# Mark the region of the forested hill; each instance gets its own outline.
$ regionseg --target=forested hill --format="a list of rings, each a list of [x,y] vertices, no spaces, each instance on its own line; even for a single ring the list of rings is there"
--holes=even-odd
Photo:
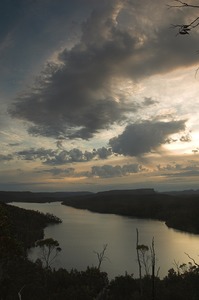
[[[188,232],[199,234],[199,220],[198,216],[199,206],[199,194],[188,194],[184,193],[176,195],[156,192],[152,189],[141,189],[139,190],[133,190],[100,192],[95,194],[85,195],[65,199],[63,204],[82,209],[87,209],[91,211],[102,213],[112,213],[131,217],[155,219],[165,221],[167,226]]]

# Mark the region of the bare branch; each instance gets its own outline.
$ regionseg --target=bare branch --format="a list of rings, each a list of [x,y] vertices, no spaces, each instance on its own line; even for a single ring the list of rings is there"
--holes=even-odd
[[[150,248],[151,253],[152,269],[152,300],[156,299],[155,298],[155,271],[156,257],[154,243],[154,238],[153,236],[152,243],[152,244]]]
[[[179,25],[171,24],[171,28],[179,28],[178,33],[177,32],[176,36],[180,34],[182,35],[189,34],[189,30],[190,32],[191,28],[189,28],[189,25]]]
[[[199,66],[196,70],[195,75],[195,79],[197,76],[197,74],[199,70]]]
[[[199,267],[199,265],[192,257],[191,258],[189,254],[185,253],[188,257],[190,259],[191,259],[194,264],[198,267]]]
[[[22,286],[22,287],[18,293],[19,300],[22,300],[22,296],[21,295],[22,290],[24,289],[26,285]]]
[[[179,0],[175,0],[174,2],[180,3],[176,5],[166,5],[170,8],[179,8],[186,7],[199,8],[199,5],[188,4],[187,2],[183,2]]]
[[[98,265],[97,269],[100,270],[101,265],[103,261],[107,259],[108,261],[108,257],[105,256],[105,254],[108,244],[105,244],[103,247],[103,248],[102,252],[98,252],[94,251],[94,252],[97,256],[98,260]]]
[[[176,268],[178,276],[179,274],[180,276],[180,269],[179,262],[176,262],[176,260],[174,260],[174,263],[173,263]]]
[[[199,22],[197,22],[199,19],[199,17],[195,18],[191,23],[187,24],[171,24],[171,28],[179,28],[179,30],[177,35],[180,34],[182,35],[189,34],[190,31],[198,26],[199,26]]]
[[[179,28],[177,35],[179,34],[181,35],[185,35],[189,34],[190,31],[198,26],[199,26],[199,17],[196,17],[193,21],[188,24],[172,24],[171,27],[174,28]],[[178,3],[178,5],[167,5],[169,9],[170,8],[182,8],[186,7],[195,8],[199,8],[199,5],[188,4],[187,2],[183,2],[179,0],[176,0],[174,1]]]
[[[140,288],[140,292],[141,296],[143,294],[142,281],[142,267],[140,259],[139,250],[138,245],[139,247],[139,232],[137,228],[136,229],[136,245],[137,257],[139,269],[139,278]]]

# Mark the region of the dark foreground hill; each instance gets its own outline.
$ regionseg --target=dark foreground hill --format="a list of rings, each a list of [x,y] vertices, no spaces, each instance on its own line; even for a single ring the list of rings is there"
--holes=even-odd
[[[38,239],[42,239],[44,236],[44,228],[50,224],[54,224],[61,223],[61,220],[57,217],[53,215],[48,213],[46,214],[38,212],[32,210],[28,210],[10,205],[0,202],[0,238],[2,233],[2,228],[7,224],[6,230],[10,232],[10,233],[22,246],[25,251],[29,248],[33,246]]]
[[[131,217],[162,220],[166,222],[167,226],[188,232],[199,234],[199,220],[198,216],[199,206],[199,194],[180,194],[176,195],[156,192],[152,189],[142,189],[138,190],[125,190],[102,192],[94,194],[78,196],[72,198],[68,198],[63,201],[63,204],[82,209],[87,209],[94,212],[116,214]]]

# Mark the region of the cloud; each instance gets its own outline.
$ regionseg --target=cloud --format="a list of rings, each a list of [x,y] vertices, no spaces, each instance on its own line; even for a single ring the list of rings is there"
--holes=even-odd
[[[197,56],[190,55],[199,41],[193,33],[189,38],[189,43],[184,39],[176,39],[161,18],[163,4],[156,1],[137,3],[137,1],[110,0],[104,2],[92,12],[90,16],[82,25],[82,37],[71,49],[65,49],[59,54],[60,64],[56,65],[52,63],[47,66],[43,73],[38,79],[37,85],[22,95],[18,97],[10,110],[10,116],[29,121],[29,133],[33,135],[39,135],[57,138],[62,137],[88,139],[92,138],[97,132],[125,119],[129,112],[135,112],[139,109],[135,102],[129,103],[125,90],[121,90],[117,82],[128,80],[136,81],[156,74],[169,72],[178,67],[192,64],[198,60]],[[160,13],[155,16],[152,23],[149,11],[157,11],[157,6]],[[153,103],[150,98],[145,98],[145,106]],[[167,11],[168,25],[171,18]],[[124,21],[126,16],[128,21]]]
[[[23,160],[32,161],[36,160],[37,159],[41,159],[39,160],[45,161],[50,158],[55,156],[55,152],[54,150],[41,148],[37,149],[32,148],[30,149],[17,152],[16,153],[17,157]]]
[[[191,151],[195,154],[199,152],[199,148],[195,148],[197,149],[194,149]]]
[[[74,175],[75,169],[73,168],[62,169],[58,168],[51,168],[53,169],[48,169],[40,171],[37,171],[37,173],[49,173],[56,177],[56,176],[67,177],[73,177]]]
[[[197,176],[195,177],[199,176],[199,170],[189,170],[191,171],[187,171],[175,173],[164,174],[164,176],[173,177],[193,177]]]
[[[84,152],[77,148],[74,148],[70,150],[61,150],[59,146],[57,150],[40,148],[36,149],[32,148],[30,149],[17,152],[14,154],[20,159],[30,161],[41,160],[43,164],[50,165],[63,165],[68,163],[79,162],[85,162],[90,161],[94,159],[106,159],[112,155],[113,155],[112,150],[109,148],[101,147],[103,148],[94,149],[91,151],[84,151]]]
[[[129,175],[135,173],[139,173],[143,171],[145,169],[141,166],[143,165],[135,164],[131,164],[127,165],[119,166],[121,165],[112,166],[112,165],[94,166],[92,168],[91,175],[95,177],[105,178],[120,177]]]
[[[104,147],[100,148],[96,149],[98,150],[94,150],[94,153],[101,159],[106,159],[110,156],[112,155],[112,150],[111,148],[107,148]]]
[[[10,148],[11,147],[15,147],[20,145],[20,143],[9,143]]]
[[[27,120],[33,124],[29,129],[29,133],[36,135],[40,135],[56,137],[66,136],[70,138],[80,138],[87,139],[93,136],[98,130],[103,129],[117,121],[122,120],[127,112],[129,112],[129,107],[122,98],[119,102],[115,100],[115,96],[114,88],[111,86],[117,64],[126,59],[126,56],[130,54],[135,42],[128,34],[116,29],[113,16],[116,11],[116,7],[109,6],[106,11],[102,11],[92,14],[90,18],[83,25],[83,32],[81,41],[70,50],[65,49],[60,55],[61,65],[49,64],[47,68],[39,79],[39,84],[33,90],[26,93],[18,99],[10,111],[12,116]],[[92,28],[96,29],[94,33]]]
[[[83,151],[77,148],[74,148],[70,150],[65,150],[61,142],[57,142],[58,150],[51,149],[39,148],[37,149],[33,148],[16,152],[12,154],[22,160],[31,161],[40,160],[43,164],[55,166],[58,165],[63,165],[68,163],[81,162],[88,162],[97,159],[104,160],[112,156],[119,154],[133,156],[139,156],[157,149],[163,144],[174,141],[176,141],[169,137],[171,135],[179,132],[185,129],[185,120],[180,121],[172,121],[168,122],[154,121],[147,121],[140,123],[131,124],[126,127],[122,134],[109,140],[109,147],[102,147],[88,151],[89,150]]]
[[[147,170],[142,165],[138,164],[127,164],[129,165],[124,165],[122,166],[118,165],[114,166],[110,165],[97,166],[93,166],[90,171],[79,172],[75,172],[75,168],[60,169],[62,168],[55,168],[38,171],[36,172],[43,173],[49,173],[56,177],[58,176],[63,177],[78,177],[76,178],[83,177],[93,178],[92,177],[106,178],[121,177],[130,175],[135,173],[139,173]]]
[[[178,171],[183,169],[184,167],[184,165],[178,164],[174,162],[175,163],[171,163],[163,165],[161,164],[157,165],[157,170],[160,171],[165,171],[178,170]]]
[[[182,142],[191,142],[192,139],[189,133],[185,135],[182,135],[180,138],[181,143]]]
[[[112,138],[109,142],[110,146],[112,147],[112,151],[115,153],[132,156],[137,156],[145,154],[157,149],[163,144],[164,144],[168,136],[172,134],[176,133],[185,129],[185,122],[183,119],[182,121],[160,122],[147,121],[140,123],[131,124],[127,126],[122,134],[117,137]]]
[[[47,157],[44,163],[48,165],[62,165],[67,163],[80,162],[85,162],[90,161],[94,159],[107,159],[110,155],[111,157],[112,153],[111,149],[107,149],[104,147],[100,148],[96,150],[95,148],[93,151],[84,151],[84,152],[76,148],[74,148],[68,151],[66,150],[61,151],[57,152],[54,153],[53,157]]]
[[[73,20],[77,19],[76,23],[80,22],[84,20],[89,11],[95,6],[95,1],[84,0],[84,5],[78,0],[71,1],[69,0],[60,0],[57,3],[53,0],[34,1],[28,0],[21,0],[13,1],[1,0],[1,9],[4,13],[1,18],[0,45],[0,61],[1,65],[0,76],[0,90],[6,90],[12,100],[14,94],[24,88],[24,85],[29,84],[33,77],[40,71],[44,61],[51,56],[54,51],[56,51],[72,39],[77,26]]]
[[[13,160],[13,155],[9,154],[6,155],[0,154],[0,162],[6,161],[10,161]]]
[[[150,97],[145,97],[143,102],[142,105],[147,107],[148,106],[149,106],[159,103],[159,102],[155,100]]]
[[[189,162],[178,163],[174,162],[167,164],[157,165],[157,170],[164,173],[158,175],[161,175],[159,176],[176,177],[187,177],[198,176],[199,174],[199,162],[197,161],[187,161]],[[168,171],[172,173],[165,173],[168,172]]]

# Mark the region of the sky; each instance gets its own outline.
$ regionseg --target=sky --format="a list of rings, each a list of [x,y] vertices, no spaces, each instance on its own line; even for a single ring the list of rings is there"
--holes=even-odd
[[[158,191],[197,189],[199,174],[199,75],[197,71],[199,67],[199,28],[192,29],[190,34],[180,35],[178,27],[172,28],[172,24],[176,25],[189,23],[197,17],[197,8],[169,8],[167,4],[176,5],[176,1],[135,0],[1,0],[0,5],[1,16],[0,23],[0,141],[0,190],[17,191],[98,191],[116,189],[153,188]]]

